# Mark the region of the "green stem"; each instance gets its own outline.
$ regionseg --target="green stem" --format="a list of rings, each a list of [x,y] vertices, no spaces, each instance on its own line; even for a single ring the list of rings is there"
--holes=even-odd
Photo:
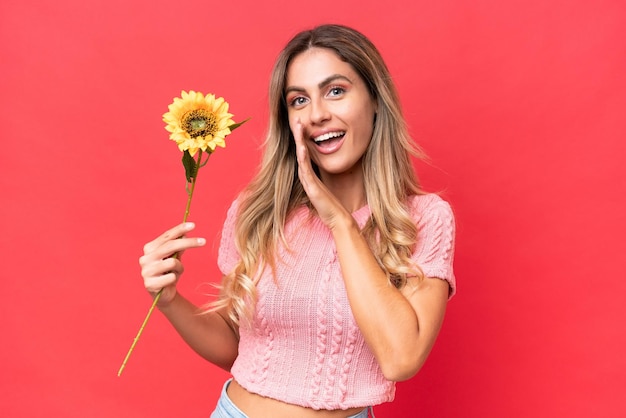
[[[189,214],[190,210],[191,202],[193,195],[200,166],[202,155],[202,150],[198,150],[198,155],[197,159],[190,189],[188,193],[188,198],[186,206],[185,213],[183,219],[183,223],[187,221]]]
[[[120,377],[135,347],[135,346],[143,332],[144,329],[155,307],[159,300],[161,295],[162,289],[157,293],[154,299],[152,304],[142,324],[129,349],[117,374],[118,377]]]
[[[161,296],[163,289],[161,289],[156,295],[141,326],[132,343],[117,374],[118,378],[121,375],[137,343]],[[192,180],[191,185],[188,191],[188,198],[183,219],[183,223],[187,221],[190,212],[190,208],[193,195],[199,170],[201,166],[202,150],[198,150],[198,155]],[[172,258],[178,258],[178,253],[175,253]]]

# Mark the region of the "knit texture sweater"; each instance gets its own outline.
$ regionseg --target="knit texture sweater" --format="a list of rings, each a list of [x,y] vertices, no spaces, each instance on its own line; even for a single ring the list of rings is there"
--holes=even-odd
[[[301,207],[290,217],[285,226],[289,250],[278,243],[278,260],[274,277],[268,267],[258,281],[255,313],[249,327],[241,326],[238,356],[231,369],[234,379],[248,391],[270,398],[315,409],[343,409],[373,405],[394,400],[395,383],[385,379],[373,354],[367,345],[354,319],[348,300],[331,231],[316,217],[311,217],[308,208]],[[411,214],[418,228],[418,240],[412,259],[422,270],[426,277],[440,278],[449,282],[451,298],[456,289],[453,267],[455,224],[450,206],[436,194],[412,196],[409,202]],[[240,258],[234,243],[234,228],[238,205],[236,200],[229,209],[223,230],[218,258],[219,269],[225,274],[230,273]],[[370,208],[365,206],[352,214],[361,229],[370,217]]]

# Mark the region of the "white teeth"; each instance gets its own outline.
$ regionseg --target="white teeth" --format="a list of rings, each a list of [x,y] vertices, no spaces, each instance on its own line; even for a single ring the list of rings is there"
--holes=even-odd
[[[342,131],[343,132],[330,132],[319,136],[313,139],[316,143],[325,141],[334,138],[342,136],[346,133]]]

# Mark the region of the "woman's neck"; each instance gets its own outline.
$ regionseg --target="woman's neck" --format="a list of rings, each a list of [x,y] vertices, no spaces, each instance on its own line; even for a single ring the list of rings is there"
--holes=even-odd
[[[338,175],[322,175],[322,181],[332,194],[339,200],[342,205],[348,212],[353,213],[367,204],[367,201],[362,173],[357,174],[350,174],[346,173]]]

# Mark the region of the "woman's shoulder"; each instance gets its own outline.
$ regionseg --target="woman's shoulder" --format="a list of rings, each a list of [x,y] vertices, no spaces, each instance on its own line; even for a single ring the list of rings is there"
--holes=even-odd
[[[450,204],[439,195],[434,193],[425,193],[427,194],[411,195],[408,199],[408,207],[412,213],[423,213],[432,210],[449,210],[451,213],[451,208]]]
[[[410,197],[410,211],[418,229],[418,237],[413,258],[422,270],[426,277],[434,277],[446,280],[450,283],[450,298],[456,291],[456,282],[453,270],[453,264],[455,241],[455,221],[452,209],[449,203],[437,194],[425,194]]]
[[[411,217],[420,228],[428,224],[435,223],[454,224],[454,214],[450,204],[439,195],[432,193],[426,193],[428,194],[413,195],[409,197],[407,206]]]

